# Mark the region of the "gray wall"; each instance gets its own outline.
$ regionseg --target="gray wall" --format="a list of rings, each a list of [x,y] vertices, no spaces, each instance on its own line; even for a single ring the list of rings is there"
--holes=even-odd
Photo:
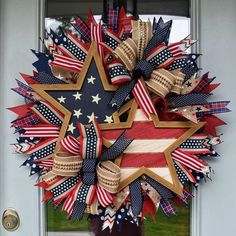
[[[223,83],[215,92],[215,98],[228,100],[232,101],[230,107],[233,112],[220,116],[228,123],[228,126],[222,126],[218,133],[225,132],[222,138],[225,142],[218,146],[218,150],[221,154],[220,158],[210,162],[215,171],[215,175],[213,175],[213,182],[209,181],[201,187],[200,194],[201,198],[200,219],[201,223],[200,236],[231,236],[236,235],[236,219],[235,215],[236,207],[236,203],[235,199],[236,193],[236,187],[235,183],[236,177],[236,157],[235,153],[236,141],[236,112],[235,108],[236,96],[236,77],[235,73],[236,65],[236,61],[235,57],[236,53],[236,0],[202,0],[200,7],[200,36],[202,59],[201,67],[206,71],[210,71],[210,76],[217,76],[216,81]]]

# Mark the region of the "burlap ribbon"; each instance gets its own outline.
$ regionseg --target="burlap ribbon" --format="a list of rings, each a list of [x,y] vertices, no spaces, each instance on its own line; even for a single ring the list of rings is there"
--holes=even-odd
[[[132,80],[136,80],[142,78],[144,79],[148,88],[153,92],[162,97],[164,97],[171,92],[176,94],[180,94],[183,82],[184,82],[184,74],[179,70],[169,71],[165,69],[175,60],[171,52],[165,44],[159,42],[158,34],[152,34],[151,22],[132,21],[132,38],[129,38],[119,44],[113,51],[113,55],[116,59],[119,65],[115,64],[116,68],[115,71],[113,65],[109,65],[109,71],[112,76],[111,81],[117,84],[117,80],[120,85],[126,86],[127,89],[122,88],[118,90],[119,96],[112,100],[112,103],[115,103],[119,108],[124,102],[127,94],[131,92],[135,85],[135,83],[131,86],[127,85],[127,81]],[[122,82],[122,75],[124,79]],[[126,75],[129,74],[130,78]]]
[[[120,180],[120,168],[115,164],[111,161],[121,154],[132,141],[132,139],[125,139],[125,133],[123,132],[117,140],[106,151],[101,154],[101,150],[97,150],[102,147],[102,138],[98,129],[98,124],[94,121],[89,129],[81,125],[80,129],[81,133],[80,142],[74,138],[68,136],[61,141],[61,145],[63,150],[55,154],[53,166],[51,171],[44,175],[42,177],[45,182],[50,183],[54,181],[58,177],[69,177],[78,176],[79,172],[81,174],[83,183],[87,185],[95,185],[97,181],[101,187],[110,193],[116,193],[118,189]],[[87,143],[97,144],[97,148],[94,149],[94,153],[91,149],[91,146]],[[80,151],[87,146],[89,153],[86,150]],[[88,135],[84,135],[86,131]],[[92,142],[89,142],[91,138]],[[73,149],[71,147],[77,147]],[[97,136],[95,137],[95,133]]]

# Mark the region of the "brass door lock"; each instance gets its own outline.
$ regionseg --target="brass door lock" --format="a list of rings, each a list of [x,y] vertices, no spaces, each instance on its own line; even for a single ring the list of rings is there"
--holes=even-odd
[[[10,208],[6,210],[5,210],[2,217],[2,224],[4,228],[8,231],[16,231],[18,228],[20,224],[20,221],[18,213],[14,210],[15,209]]]

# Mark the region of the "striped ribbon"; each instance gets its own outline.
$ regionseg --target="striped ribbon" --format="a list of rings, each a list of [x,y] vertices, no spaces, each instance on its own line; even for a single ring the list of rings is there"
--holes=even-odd
[[[80,72],[82,68],[84,63],[80,61],[76,60],[78,59],[73,59],[69,57],[61,55],[57,53],[53,53],[54,61],[50,63],[50,65],[62,68],[68,70],[78,73],[80,73]]]
[[[173,152],[172,153],[172,158],[177,161],[181,163],[187,167],[198,172],[200,172],[206,175],[208,175],[210,171],[210,168],[207,163],[206,163],[198,158],[197,156],[189,154],[179,149],[177,149]]]
[[[23,127],[24,133],[23,133],[19,136],[24,137],[42,137],[40,138],[47,137],[58,137],[60,132],[60,130],[58,126],[52,125],[34,125],[32,126],[25,126]]]

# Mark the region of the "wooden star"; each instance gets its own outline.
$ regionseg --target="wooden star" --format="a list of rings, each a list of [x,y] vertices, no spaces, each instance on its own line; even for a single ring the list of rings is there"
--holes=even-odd
[[[137,103],[133,100],[123,107],[121,108],[120,113],[126,112],[131,108],[133,120],[129,123],[129,127],[126,131],[126,138],[134,138],[134,140],[124,152],[122,156],[117,162],[121,169],[121,182],[119,188],[121,190],[138,178],[148,176],[182,197],[182,186],[178,179],[171,154],[177,147],[190,137],[206,123],[200,122],[196,124],[190,121],[160,121],[157,115],[151,115],[152,122],[146,118],[145,124],[140,122],[145,116],[138,107]],[[121,129],[119,130],[102,131],[103,137],[112,142],[124,131]],[[150,167],[148,162],[144,162],[150,157],[155,168]],[[123,166],[127,164],[130,168]],[[163,168],[163,161],[165,166]]]
[[[74,130],[71,128],[77,125],[70,120],[74,119],[78,119],[81,123],[86,124],[87,123],[81,121],[83,115],[85,120],[88,124],[89,120],[88,116],[92,114],[96,117],[97,115],[95,111],[89,111],[90,106],[86,106],[86,102],[96,101],[91,104],[98,106],[101,111],[105,110],[104,105],[100,103],[105,100],[100,98],[101,94],[98,90],[95,94],[97,96],[91,97],[91,91],[89,90],[81,93],[85,86],[92,86],[96,89],[95,83],[99,80],[99,82],[107,94],[113,94],[117,90],[116,86],[109,84],[106,74],[103,67],[102,62],[97,50],[96,44],[92,43],[87,56],[82,70],[78,76],[77,84],[30,84],[31,88],[42,98],[47,101],[64,114],[64,118],[62,126],[59,135],[58,142],[65,137],[67,131],[71,131],[78,132],[78,129]],[[123,123],[120,120],[119,114],[113,109],[111,114],[104,113],[104,117],[101,117],[101,122],[98,120],[100,129],[110,129],[123,128],[130,124],[127,120],[131,121],[132,117],[128,115]],[[82,96],[87,96],[86,101],[84,100],[84,103],[86,107],[86,110],[80,109],[80,106],[75,106],[69,110],[65,106],[64,102],[68,102],[70,100],[71,103],[77,102],[81,102],[84,98]],[[98,73],[96,78],[90,74],[88,74],[91,69],[90,67],[94,64]],[[71,99],[65,98],[67,93],[70,93]],[[59,150],[58,144],[55,151]],[[106,118],[111,116],[111,119],[107,120]],[[106,104],[108,106],[109,102],[108,100]],[[58,97],[63,99],[58,100]],[[68,127],[69,123],[70,125],[69,130]],[[52,95],[54,92],[56,95]],[[58,96],[56,98],[57,92]]]

